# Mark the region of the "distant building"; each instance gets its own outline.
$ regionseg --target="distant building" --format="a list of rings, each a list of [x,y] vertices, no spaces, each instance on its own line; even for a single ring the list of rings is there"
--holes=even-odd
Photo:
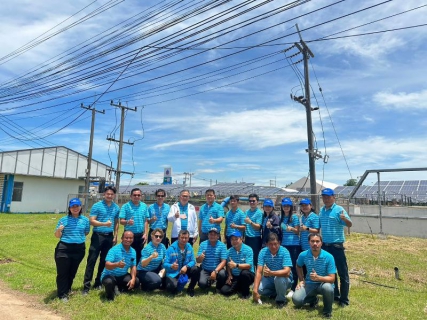
[[[293,183],[286,188],[288,188],[297,190],[299,192],[306,193],[310,193],[310,179],[306,177],[304,177]],[[312,194],[318,194],[319,192],[325,188],[335,189],[339,185],[332,183],[328,182],[319,180],[316,180],[316,187],[317,191]]]
[[[0,152],[0,212],[28,213],[35,212],[66,212],[68,195],[89,192],[89,190],[84,190],[87,164],[87,157],[66,147],[65,146],[20,150]],[[97,177],[109,180],[110,168],[107,164],[92,160],[91,167],[91,177]]]

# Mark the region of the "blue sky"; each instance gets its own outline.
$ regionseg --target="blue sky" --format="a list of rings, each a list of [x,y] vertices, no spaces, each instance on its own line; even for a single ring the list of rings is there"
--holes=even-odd
[[[279,188],[308,175],[307,136],[305,107],[289,99],[291,94],[302,95],[301,78],[303,67],[301,62],[292,69],[289,64],[301,60],[301,54],[287,60],[282,52],[299,39],[295,27],[296,22],[315,57],[310,60],[311,105],[321,109],[312,112],[313,128],[318,150],[330,157],[325,165],[321,159],[316,162],[317,179],[340,184],[362,175],[367,169],[425,167],[427,155],[427,101],[426,60],[427,26],[417,27],[369,35],[347,37],[325,41],[312,41],[326,36],[341,37],[420,25],[425,23],[427,6],[415,0],[399,1],[299,1],[299,5],[247,26],[244,22],[285,5],[285,1],[273,1],[206,30],[201,25],[205,20],[246,1],[67,1],[58,6],[56,1],[49,0],[34,2],[17,0],[1,6],[0,91],[1,151],[60,145],[88,154],[90,115],[79,104],[90,105],[96,100],[95,108],[106,111],[105,115],[97,114],[93,155],[93,159],[115,166],[117,161],[117,145],[106,140],[107,136],[119,137],[119,110],[109,105],[109,101],[138,108],[138,112],[127,111],[124,139],[134,142],[134,147],[124,146],[122,170],[136,173],[131,182],[129,174],[121,177],[122,184],[142,182],[161,183],[164,167],[173,167],[173,179],[182,182],[183,172],[193,172],[192,185],[208,185],[210,181],[227,182],[243,181],[268,186],[273,179]],[[165,24],[177,18],[179,7],[185,13],[195,6],[225,3],[170,25]],[[427,172],[382,174],[382,180],[427,179]],[[130,44],[123,26],[145,15],[145,21],[134,24],[132,31],[135,41]],[[73,23],[102,6],[111,4],[110,8],[70,28]],[[240,12],[264,1],[253,1],[232,13]],[[189,31],[178,38],[176,34],[193,27],[199,33],[189,36]],[[190,49],[196,38],[210,39]],[[112,31],[121,39],[114,41],[106,34]],[[295,47],[286,52],[288,56],[298,52]],[[209,24],[231,17],[230,13]],[[121,49],[111,50],[118,43],[123,45]],[[395,14],[398,16],[370,23]],[[336,34],[363,24],[368,25]],[[343,16],[371,6],[359,13]],[[369,184],[377,178],[373,176],[365,183]],[[20,49],[20,55],[8,55]],[[227,26],[229,32],[219,36]],[[92,73],[99,66],[99,74]]]

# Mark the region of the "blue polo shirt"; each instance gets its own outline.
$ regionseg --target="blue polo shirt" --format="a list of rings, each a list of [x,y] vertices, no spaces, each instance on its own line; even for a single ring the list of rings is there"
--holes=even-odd
[[[148,217],[148,210],[147,206],[143,201],[136,205],[132,203],[134,202],[130,201],[123,205],[120,211],[119,218],[121,219],[130,220],[133,216],[134,224],[132,225],[125,225],[124,228],[125,231],[131,231],[135,234],[139,234],[144,233],[145,225],[144,227],[145,222]]]
[[[91,209],[90,213],[90,217],[96,217],[95,219],[100,222],[106,222],[110,220],[112,223],[110,227],[104,226],[94,226],[93,229],[94,232],[109,233],[114,232],[115,220],[119,218],[119,214],[120,210],[119,206],[113,202],[108,206],[104,199],[94,204]]]
[[[231,247],[228,251],[228,257],[227,261],[230,262],[230,260],[232,260],[236,263],[241,264],[249,264],[250,266],[250,272],[254,272],[253,252],[252,248],[247,245],[243,243],[241,248],[240,251],[236,251],[235,247]],[[238,276],[241,272],[243,270],[236,268],[235,268],[231,270],[231,271],[234,276]]]
[[[142,252],[142,256],[141,260],[144,260],[148,258],[152,253],[156,251],[158,253],[158,257],[154,259],[151,260],[149,264],[145,267],[142,266],[140,260],[137,266],[137,270],[148,271],[152,271],[157,269],[160,264],[162,264],[166,254],[166,247],[161,243],[156,247],[158,248],[155,247],[152,241],[151,241],[143,248]]]
[[[324,205],[321,210],[319,215],[320,221],[320,226],[322,234],[323,239],[323,243],[342,243],[345,241],[344,228],[346,225],[344,221],[340,217],[341,212],[345,213],[345,217],[351,221],[351,220],[347,212],[340,206],[334,203],[331,208],[327,210]]]
[[[86,234],[88,234],[90,230],[90,226],[89,219],[86,217],[81,215],[75,219],[72,215],[68,215],[59,219],[55,231],[59,228],[61,224],[64,226],[60,240],[65,243],[69,243],[78,244],[84,243],[86,239]]]
[[[194,254],[193,248],[188,242],[185,247],[181,252],[178,243],[180,241],[176,240],[166,251],[166,256],[164,260],[163,265],[166,271],[166,276],[174,278],[178,276],[182,267],[187,265],[187,268],[191,268],[196,265],[196,262]],[[173,270],[170,266],[177,261],[179,266],[177,270]]]
[[[213,224],[209,223],[209,220],[211,216],[215,219],[222,217],[223,219],[224,215],[224,211],[223,207],[219,204],[215,202],[213,202],[213,203],[210,207],[206,202],[200,209],[199,215],[199,219],[201,222],[201,229],[202,233],[208,233],[210,229],[214,227],[218,229],[219,233],[221,230],[221,224]]]
[[[215,246],[212,246],[209,240],[206,240],[201,243],[198,250],[197,256],[200,256],[205,251],[205,258],[202,263],[201,266],[203,270],[210,272],[214,271],[214,270],[222,260],[226,260],[228,256],[227,249],[225,244],[218,240]]]
[[[179,213],[180,215],[182,214],[186,216],[187,218],[185,219],[180,219],[181,225],[181,230],[188,230],[188,203],[187,204],[183,206],[179,201],[177,204],[179,209]]]
[[[301,252],[297,260],[297,265],[300,267],[306,266],[307,272],[305,283],[318,283],[310,279],[310,273],[312,272],[313,268],[319,276],[327,276],[330,274],[336,274],[336,269],[335,262],[333,256],[329,253],[323,250],[321,250],[317,259],[314,259],[311,250],[308,250]]]
[[[305,225],[306,227],[318,229],[320,228],[319,217],[316,213],[312,212],[310,212],[308,216],[302,215],[301,220],[301,224]],[[302,250],[306,250],[310,249],[310,246],[308,241],[308,237],[310,233],[309,231],[305,230],[300,230],[300,241]]]
[[[122,268],[117,267],[111,270],[104,268],[104,269],[101,275],[101,282],[104,277],[109,275],[114,276],[123,276],[127,274],[129,269],[136,265],[136,252],[131,246],[127,252],[121,243],[111,248],[108,252],[106,258],[106,262],[110,262],[115,263],[124,260],[125,266]]]
[[[258,266],[263,266],[267,265],[268,268],[273,271],[283,270],[286,266],[292,268],[292,263],[291,258],[289,252],[286,248],[280,246],[278,252],[273,256],[270,251],[268,247],[263,248],[259,253],[258,262]]]
[[[164,203],[161,207],[156,203],[153,204],[148,207],[148,218],[150,219],[156,216],[157,220],[150,225],[150,228],[153,229],[159,228],[163,230],[167,229],[168,223],[167,217],[170,210],[170,206],[169,205]]]
[[[246,229],[245,233],[247,237],[261,237],[262,225],[263,219],[263,212],[258,208],[255,209],[257,210],[251,211],[249,208],[246,212],[246,216],[253,222],[257,224],[261,225],[261,229],[259,230],[255,230],[251,224],[246,224]]]
[[[237,210],[233,212],[231,209],[228,212],[226,218],[226,223],[227,229],[226,236],[231,236],[232,233],[238,230],[239,229],[232,228],[229,226],[233,223],[237,225],[244,225],[245,213],[239,208],[237,208]]]
[[[281,225],[282,231],[282,241],[281,245],[288,246],[299,246],[300,244],[300,239],[299,234],[296,234],[292,231],[287,231],[287,226],[289,226],[295,228],[300,226],[299,218],[297,214],[292,214],[291,218],[288,216],[283,217]]]

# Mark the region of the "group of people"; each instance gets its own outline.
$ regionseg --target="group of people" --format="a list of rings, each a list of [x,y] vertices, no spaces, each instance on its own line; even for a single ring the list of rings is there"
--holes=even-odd
[[[261,211],[258,195],[252,194],[248,196],[249,208],[245,213],[239,207],[239,196],[229,197],[230,208],[226,215],[222,206],[216,202],[215,192],[212,188],[205,191],[206,202],[197,214],[195,207],[189,203],[190,195],[188,190],[181,191],[177,202],[170,206],[164,202],[167,193],[162,189],[155,190],[156,202],[148,207],[142,200],[142,192],[137,187],[131,191],[131,200],[120,208],[114,201],[116,189],[110,186],[105,189],[103,200],[92,206],[89,219],[82,215],[81,201],[76,198],[70,200],[68,215],[60,219],[55,230],[55,236],[61,239],[55,250],[58,297],[66,301],[79,265],[85,255],[85,239],[92,225],[93,229],[84,277],[83,294],[87,295],[91,288],[105,288],[106,297],[109,301],[122,292],[140,288],[145,291],[160,289],[176,294],[186,287],[187,295],[194,297],[196,284],[203,290],[215,285],[216,291],[226,296],[238,293],[245,299],[250,298],[250,288],[253,284],[252,295],[254,302],[262,303],[261,296],[274,297],[277,307],[284,307],[290,298],[298,308],[308,303],[311,307],[317,306],[318,294],[323,295],[323,315],[330,318],[334,299],[343,307],[348,305],[349,280],[347,263],[343,244],[345,240],[344,227],[353,225],[346,211],[336,203],[333,189],[322,189],[322,198],[324,205],[317,215],[309,198],[300,200],[301,219],[293,210],[293,201],[289,198],[282,199],[280,216],[274,212],[274,202],[270,199],[264,199]],[[120,244],[116,243],[120,224],[124,226]],[[91,286],[96,262],[99,256],[99,264],[93,286]],[[171,240],[166,237],[168,223],[172,223]],[[198,240],[199,246],[196,255],[192,247]],[[225,224],[221,240],[221,225],[224,219]],[[340,278],[340,286],[337,285],[336,272]]]

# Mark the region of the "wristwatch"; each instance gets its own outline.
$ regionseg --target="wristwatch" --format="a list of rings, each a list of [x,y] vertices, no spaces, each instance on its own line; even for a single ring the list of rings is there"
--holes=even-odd
[[[239,269],[239,264],[236,264],[236,268]]]
[[[309,227],[306,227],[307,232],[309,229]]]
[[[220,273],[215,269],[216,270],[214,270],[216,274]]]

